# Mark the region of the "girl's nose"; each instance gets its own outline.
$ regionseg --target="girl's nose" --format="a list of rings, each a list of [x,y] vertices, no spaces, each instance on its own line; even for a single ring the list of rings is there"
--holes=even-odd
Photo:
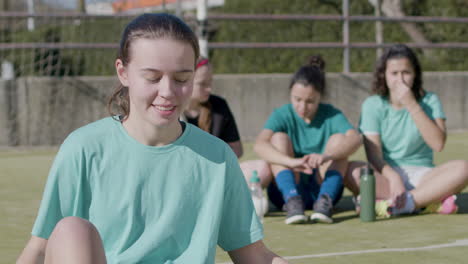
[[[166,98],[170,98],[174,96],[174,82],[171,78],[164,76],[160,83],[159,90],[158,92],[159,96]]]

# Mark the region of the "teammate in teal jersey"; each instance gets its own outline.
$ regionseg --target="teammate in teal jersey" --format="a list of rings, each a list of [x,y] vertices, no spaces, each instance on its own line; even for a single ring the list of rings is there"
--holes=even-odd
[[[121,84],[111,98],[110,103],[112,116],[92,123],[71,133],[61,146],[50,172],[37,218],[32,231],[32,237],[16,263],[214,263],[217,244],[227,251],[235,263],[287,263],[264,246],[262,227],[256,216],[249,192],[235,155],[229,146],[219,139],[187,123],[178,121],[191,96],[196,59],[199,55],[198,40],[190,28],[175,16],[164,14],[144,14],[134,19],[124,30],[115,67]]]
[[[343,191],[343,175],[347,169],[348,162],[347,157],[357,150],[361,142],[360,136],[340,110],[329,104],[322,103],[321,99],[325,92],[325,76],[324,69],[325,63],[320,56],[312,56],[308,64],[300,68],[294,75],[290,83],[290,97],[291,103],[283,105],[272,113],[257,138],[254,149],[259,156],[270,165],[275,180],[268,187],[268,197],[279,208],[285,207],[287,214],[285,224],[296,224],[305,222],[307,218],[304,214],[305,208],[313,208],[314,212],[309,219],[318,222],[331,223],[333,206],[339,201]],[[266,169],[259,169],[261,178],[263,173]],[[263,168],[262,164],[252,164]],[[244,166],[245,173],[249,166]],[[268,182],[263,179],[263,183]]]
[[[433,159],[433,151],[442,151],[446,141],[446,133],[445,116],[440,100],[436,94],[424,90],[422,84],[422,71],[415,53],[409,48],[402,44],[397,44],[386,50],[378,62],[374,76],[375,80],[372,89],[374,94],[365,100],[362,106],[360,129],[364,135],[364,142],[367,158],[370,164],[376,171],[376,197],[383,200],[377,203],[377,213],[381,216],[397,215],[415,212],[424,207],[429,212],[435,212],[445,214],[455,213],[457,209],[454,194],[462,190],[468,184],[468,162],[464,160],[458,160],[450,161],[438,166],[434,166]],[[362,166],[362,163],[354,163],[349,168],[353,171],[349,186],[356,197],[359,193],[359,168],[355,169],[351,168]]]

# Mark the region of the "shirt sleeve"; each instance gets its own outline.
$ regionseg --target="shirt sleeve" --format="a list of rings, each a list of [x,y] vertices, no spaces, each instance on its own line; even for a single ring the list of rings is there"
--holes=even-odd
[[[263,239],[263,228],[257,217],[248,187],[241,171],[234,153],[228,153],[226,181],[225,188],[225,194],[223,204],[222,215],[218,240],[218,245],[226,251],[230,251],[241,248]]]
[[[334,112],[332,118],[331,116],[332,130],[332,134],[345,134],[348,130],[353,129],[354,129],[354,127],[349,121],[343,113],[339,110],[335,108],[334,107]]]
[[[363,102],[361,109],[361,114],[359,124],[359,129],[361,133],[366,134],[381,134],[381,128],[380,119],[381,121],[380,112],[382,107],[376,106],[375,102],[378,97],[369,97]]]
[[[39,210],[32,232],[32,235],[46,239],[48,239],[56,225],[62,218],[70,216],[76,216],[87,219],[89,218],[88,214],[90,191],[88,182],[84,176],[85,168],[84,158],[80,147],[69,138],[67,138],[60,148],[49,173]]]
[[[275,109],[269,117],[266,122],[264,126],[264,129],[268,129],[273,131],[274,132],[283,132],[287,133],[287,127],[282,114],[281,109]]]
[[[432,111],[431,112],[431,118],[434,119],[440,118],[441,119],[446,119],[446,116],[443,109],[441,102],[439,98],[436,94],[432,93],[431,94],[430,98],[429,96],[428,104]]]

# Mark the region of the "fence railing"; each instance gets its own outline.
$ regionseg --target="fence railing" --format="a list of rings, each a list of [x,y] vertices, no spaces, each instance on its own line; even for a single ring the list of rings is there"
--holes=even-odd
[[[415,23],[455,23],[468,24],[468,17],[440,17],[418,16],[392,17],[361,15],[349,15],[349,0],[343,0],[343,15],[337,15],[264,14],[207,14],[206,21],[199,21],[195,15],[186,15],[182,17],[196,27],[205,27],[208,21],[320,21],[339,21],[343,23],[342,32],[342,42],[285,42],[211,42],[207,43],[206,48],[211,49],[225,49],[229,48],[244,49],[267,49],[290,48],[335,48],[343,49],[343,72],[347,73],[350,72],[350,67],[349,54],[351,49],[376,49],[389,47],[393,43],[365,42],[350,42],[350,36],[349,23],[353,22],[400,23],[404,22]],[[8,41],[10,42],[0,42],[0,51],[16,50],[23,49],[29,50],[40,49],[116,49],[118,45],[115,41],[108,42],[22,42]],[[0,25],[3,21],[8,20],[49,19],[80,20],[84,21],[102,19],[131,19],[134,15],[123,14],[109,15],[91,15],[80,13],[66,13],[44,14],[37,13],[33,14],[25,12],[0,12]],[[406,44],[411,47],[426,49],[468,49],[468,42],[455,42],[421,43],[412,42]],[[206,30],[197,28],[198,34],[206,34]]]
[[[343,21],[342,42],[270,42],[266,43],[252,42],[214,42],[208,43],[208,48],[213,49],[240,48],[259,48],[263,49],[268,48],[343,48],[343,72],[348,73],[350,69],[349,55],[350,49],[373,48],[373,49],[390,47],[393,43],[359,42],[350,42],[350,37],[349,22],[386,22],[399,23],[403,22],[424,23],[455,23],[468,24],[468,17],[441,17],[419,16],[391,17],[360,15],[348,16],[346,12],[342,15],[300,15],[244,14],[212,14],[207,16],[207,20],[220,21],[232,20],[239,21]],[[431,49],[437,48],[448,49],[468,49],[468,42],[442,42],[440,43],[405,43],[409,46],[414,48]]]

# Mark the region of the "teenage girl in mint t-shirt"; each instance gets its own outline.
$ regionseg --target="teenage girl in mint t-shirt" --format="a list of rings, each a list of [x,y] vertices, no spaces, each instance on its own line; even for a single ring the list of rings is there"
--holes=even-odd
[[[287,263],[265,247],[262,241],[263,235],[262,227],[256,216],[250,194],[235,156],[230,147],[219,139],[190,124],[178,121],[191,96],[196,59],[199,55],[198,41],[192,30],[177,17],[167,14],[144,14],[131,21],[124,30],[118,56],[115,62],[116,72],[121,84],[111,98],[110,104],[117,113],[78,129],[68,136],[62,145],[50,171],[38,214],[32,232],[32,236],[16,263],[214,263],[217,244],[227,251],[234,263]]]
[[[456,213],[457,208],[454,194],[460,191],[468,184],[468,162],[464,160],[456,160],[447,162],[438,166],[434,166],[433,159],[433,151],[442,151],[446,141],[445,115],[440,100],[436,94],[425,91],[422,86],[422,73],[417,57],[411,49],[404,45],[399,44],[391,47],[381,57],[376,68],[372,90],[374,94],[365,100],[362,106],[360,129],[364,136],[364,143],[368,161],[375,170],[377,186],[376,191],[377,198],[384,200],[377,203],[377,211],[380,216],[389,216],[415,212],[421,208],[425,208],[429,212],[436,212],[444,214]],[[359,169],[354,169],[348,186],[357,197],[359,193]],[[357,167],[363,164],[353,163],[352,167]]]

